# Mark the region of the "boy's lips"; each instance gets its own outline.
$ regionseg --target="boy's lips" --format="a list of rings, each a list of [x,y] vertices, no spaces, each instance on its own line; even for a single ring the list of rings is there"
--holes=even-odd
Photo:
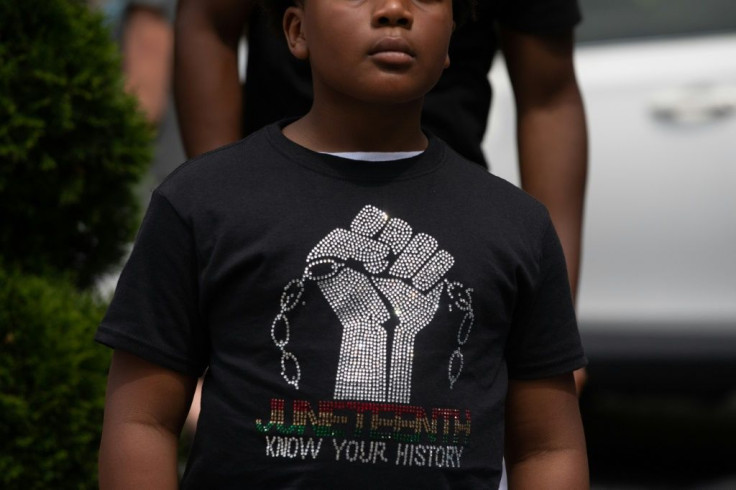
[[[377,41],[372,47],[368,54],[374,58],[388,64],[404,64],[412,61],[416,55],[410,44],[403,37],[384,37]]]

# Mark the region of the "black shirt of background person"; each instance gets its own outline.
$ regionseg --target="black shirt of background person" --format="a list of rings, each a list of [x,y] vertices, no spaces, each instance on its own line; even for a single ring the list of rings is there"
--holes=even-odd
[[[453,35],[450,48],[451,64],[435,87],[425,98],[422,125],[445,141],[463,156],[476,163],[487,165],[481,147],[482,138],[485,134],[492,94],[487,76],[499,44],[496,32],[496,23],[500,22],[509,27],[524,32],[542,34],[570,29],[580,21],[581,15],[577,0],[479,0],[477,21],[459,26]],[[244,130],[246,135],[281,118],[305,115],[311,105],[312,93],[310,69],[308,63],[295,59],[289,51],[282,34],[274,29],[263,13],[256,11],[252,17],[248,30],[249,49],[244,102]]]

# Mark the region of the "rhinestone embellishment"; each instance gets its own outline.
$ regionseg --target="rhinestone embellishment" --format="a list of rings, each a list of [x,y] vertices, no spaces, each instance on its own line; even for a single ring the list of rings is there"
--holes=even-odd
[[[450,311],[454,306],[464,313],[457,334],[457,346],[450,356],[448,364],[449,388],[453,388],[462,373],[465,361],[461,349],[467,342],[474,324],[471,289],[458,282],[450,282],[444,277],[456,261],[448,251],[439,248],[436,238],[423,233],[415,234],[409,224],[398,218],[392,218],[378,208],[367,205],[354,217],[349,229],[338,228],[328,233],[307,255],[307,264],[301,278],[290,281],[284,288],[280,303],[280,310],[271,324],[271,338],[281,353],[281,375],[287,383],[299,389],[301,369],[297,356],[287,349],[292,334],[288,315],[298,304],[308,283],[315,283],[341,323],[343,332],[335,381],[334,398],[338,400],[359,400],[409,404],[411,393],[415,338],[436,316],[444,292],[448,297]],[[385,326],[393,317],[396,323],[391,341]]]

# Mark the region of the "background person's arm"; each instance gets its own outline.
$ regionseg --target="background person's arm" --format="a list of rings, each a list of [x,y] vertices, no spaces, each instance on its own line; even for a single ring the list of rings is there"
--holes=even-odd
[[[577,84],[573,63],[574,40],[572,31],[553,35],[532,35],[502,27],[500,31],[502,46],[516,101],[519,160],[522,187],[547,206],[564,250],[572,293],[576,298],[581,256],[582,225],[587,169],[587,134],[583,101]]]
[[[249,15],[256,0],[180,0],[175,25],[175,65],[174,88],[180,129],[186,153],[192,157],[226,144],[239,140],[242,136],[242,95],[238,72],[238,44]]]
[[[166,106],[171,77],[174,39],[172,26],[162,10],[147,6],[132,4],[125,14],[122,38],[123,67],[126,90],[137,97],[141,108],[150,122],[155,125],[161,121]]]
[[[99,481],[101,490],[133,489],[140,490],[162,490],[178,488],[177,455],[178,439],[181,428],[188,411],[196,383],[196,379],[158,366],[126,352],[115,350],[109,374],[101,445],[99,456]]]
[[[501,27],[500,32],[502,46],[516,102],[518,155],[522,188],[547,206],[564,251],[573,299],[577,298],[577,289],[580,272],[583,216],[588,162],[588,145],[584,106],[576,78],[573,61],[574,37],[572,31],[553,35],[533,35]],[[586,369],[575,371],[576,386],[579,394],[586,382]]]
[[[531,381],[510,380],[506,406],[506,444],[505,455],[509,489],[536,490],[589,490],[589,479],[585,441],[574,383],[572,374]]]

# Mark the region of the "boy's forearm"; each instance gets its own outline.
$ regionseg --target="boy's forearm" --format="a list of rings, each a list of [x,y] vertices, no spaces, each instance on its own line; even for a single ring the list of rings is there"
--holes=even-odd
[[[510,380],[506,406],[506,449],[505,454],[510,489],[584,490],[589,488],[587,457],[585,440],[572,373],[536,380]]]
[[[178,485],[177,458],[178,437],[189,407],[196,384],[195,378],[158,366],[126,352],[115,350],[108,377],[102,436],[99,457],[99,481],[101,490],[136,489],[175,489]]]
[[[537,489],[550,490],[584,490],[589,488],[589,478],[587,466],[587,458],[584,451],[577,449],[570,449],[545,452],[534,455],[517,462],[507,462],[508,486],[509,490],[533,490]]]
[[[155,425],[139,422],[120,423],[115,427],[105,426],[99,457],[99,481],[101,490],[146,489],[178,489],[177,451],[177,436]]]
[[[182,139],[188,156],[193,157],[228,143],[236,141],[242,137],[242,95],[238,72],[237,50],[242,29],[253,2],[238,0],[180,0],[175,28],[175,65],[174,90]]]

